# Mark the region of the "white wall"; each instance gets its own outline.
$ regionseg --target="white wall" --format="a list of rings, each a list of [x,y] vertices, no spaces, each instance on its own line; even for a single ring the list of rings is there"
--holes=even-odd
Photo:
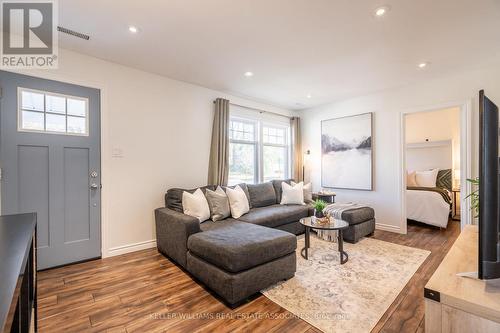
[[[59,54],[59,69],[52,71],[24,71],[25,74],[85,85],[102,89],[102,146],[103,204],[103,256],[114,255],[148,247],[155,246],[154,209],[164,206],[164,193],[171,187],[194,187],[206,184],[213,114],[213,101],[218,97],[227,98],[238,104],[291,116],[292,112],[201,87],[188,84],[62,49]],[[112,157],[112,149],[122,149],[123,157]]]
[[[320,120],[374,111],[374,191],[369,192],[349,190],[336,190],[338,202],[353,201],[370,204],[375,208],[378,228],[400,232],[404,232],[401,202],[401,186],[400,182],[401,166],[400,137],[401,113],[419,109],[426,109],[431,110],[450,103],[458,105],[471,101],[473,117],[472,132],[473,140],[473,175],[477,174],[478,154],[477,150],[478,120],[478,91],[483,88],[492,100],[500,105],[500,64],[492,64],[484,67],[439,78],[431,79],[421,83],[410,85],[396,89],[350,99],[312,109],[302,111],[301,116],[303,120],[303,150],[310,149],[312,153],[308,169],[315,190],[320,189],[321,171],[320,141],[321,133]]]

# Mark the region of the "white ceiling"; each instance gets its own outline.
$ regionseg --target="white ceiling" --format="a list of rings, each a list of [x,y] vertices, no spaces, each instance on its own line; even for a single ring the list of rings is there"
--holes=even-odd
[[[195,0],[98,0],[59,0],[61,26],[91,35],[90,42],[60,34],[61,47],[180,80],[292,109],[303,109],[340,99],[395,87],[466,68],[473,67],[500,57],[500,1],[496,0]],[[373,15],[374,9],[381,5],[388,5],[392,8],[384,18],[376,19]],[[416,64],[427,60],[432,63],[426,70],[419,70]],[[129,25],[136,25],[141,31],[134,36],[128,30]],[[250,70],[256,74],[249,79],[242,75]]]

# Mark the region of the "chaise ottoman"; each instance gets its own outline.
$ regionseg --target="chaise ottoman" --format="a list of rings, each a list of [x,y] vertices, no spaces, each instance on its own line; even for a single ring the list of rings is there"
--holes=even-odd
[[[242,222],[236,221],[221,227],[192,235],[188,238],[187,270],[199,280],[216,293],[232,307],[256,293],[280,281],[288,279],[294,276],[296,269],[296,256],[295,252],[297,244],[295,235],[279,230]]]
[[[342,220],[343,220],[349,223],[349,227],[343,231],[343,239],[350,243],[357,243],[359,239],[366,236],[373,235],[375,228],[375,214],[373,208],[367,207],[347,210],[342,213]]]

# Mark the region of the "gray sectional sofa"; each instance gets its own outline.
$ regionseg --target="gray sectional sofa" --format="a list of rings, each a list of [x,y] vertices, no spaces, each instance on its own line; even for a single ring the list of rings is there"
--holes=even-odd
[[[186,191],[192,193],[197,189],[169,189],[165,196],[166,207],[155,210],[157,245],[159,251],[181,266],[216,293],[231,306],[235,306],[250,296],[280,281],[293,277],[296,270],[296,257],[295,252],[297,245],[296,235],[304,233],[305,229],[298,221],[302,218],[313,215],[313,208],[309,205],[280,205],[282,191],[281,186],[283,179],[254,185],[240,184],[249,200],[250,211],[236,220],[230,217],[218,222],[207,221],[200,224],[196,218],[183,214],[182,193]],[[372,234],[375,228],[374,210],[370,208],[361,208],[344,212],[341,217],[351,225],[344,232],[344,240],[355,243],[362,237]],[[215,190],[216,186],[205,186],[202,190],[210,189]],[[288,184],[292,180],[283,180]]]
[[[312,214],[312,209],[306,205],[280,205],[282,180],[254,185],[240,184],[249,200],[250,211],[238,219],[228,218],[218,222],[207,221],[200,224],[196,218],[183,214],[182,203],[182,194],[185,190],[192,193],[196,190],[174,189],[168,190],[165,197],[166,207],[155,210],[157,244],[158,250],[181,266],[223,298],[229,305],[233,306],[272,284],[293,277],[296,269],[296,258],[295,251],[297,246],[296,235],[303,233],[305,228],[298,221]],[[201,189],[207,188],[215,190],[215,186],[208,186]],[[290,183],[290,179],[284,182]]]

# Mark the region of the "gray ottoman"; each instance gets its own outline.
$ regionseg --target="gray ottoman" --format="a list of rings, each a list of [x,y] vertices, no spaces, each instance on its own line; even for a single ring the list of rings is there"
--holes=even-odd
[[[344,211],[342,214],[342,219],[350,224],[349,228],[343,231],[343,239],[350,243],[357,243],[359,239],[366,236],[373,235],[375,228],[375,214],[372,208],[367,207],[365,208],[361,208]]]
[[[195,234],[188,238],[187,270],[232,306],[236,305],[250,296],[278,282],[293,277],[296,270],[296,257],[295,252],[297,244],[296,237],[287,232],[248,223],[235,222],[223,227]]]

